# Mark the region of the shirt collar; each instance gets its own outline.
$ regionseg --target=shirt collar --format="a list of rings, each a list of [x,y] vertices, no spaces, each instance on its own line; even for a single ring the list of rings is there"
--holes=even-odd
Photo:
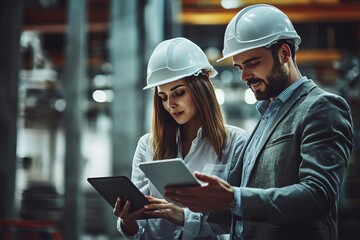
[[[274,101],[276,100],[280,100],[283,103],[285,103],[290,97],[293,93],[300,85],[306,81],[310,81],[306,78],[308,77],[303,76],[298,80],[296,81],[280,93]],[[256,106],[256,109],[261,113],[259,114],[263,115],[265,111],[269,106],[271,102],[271,100],[269,99],[267,100],[263,100],[259,102]]]
[[[199,139],[203,138],[203,126],[200,126],[198,130],[197,131],[197,137],[194,139]],[[177,140],[176,140],[178,143],[179,144],[182,142],[178,140],[181,139],[181,135],[180,131],[178,131],[177,138]]]

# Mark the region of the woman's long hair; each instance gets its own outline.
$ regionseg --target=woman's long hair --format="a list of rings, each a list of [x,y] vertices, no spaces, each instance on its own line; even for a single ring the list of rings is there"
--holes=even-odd
[[[203,131],[203,136],[207,138],[210,142],[218,156],[218,159],[221,159],[221,153],[227,139],[227,135],[221,110],[216,98],[213,85],[207,76],[206,71],[204,74],[200,74],[197,76],[184,77],[185,82],[198,109],[201,119]],[[177,123],[166,110],[158,94],[157,88],[155,88],[153,101],[154,101],[152,128],[153,138],[152,136],[153,155],[153,159],[156,160],[173,158],[177,157],[178,151],[177,138],[180,127]]]

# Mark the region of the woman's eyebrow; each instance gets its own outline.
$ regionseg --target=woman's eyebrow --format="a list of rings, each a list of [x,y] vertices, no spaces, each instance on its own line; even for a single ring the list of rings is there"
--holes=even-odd
[[[179,84],[181,85],[177,85],[171,88],[170,91],[172,91],[180,87],[185,86],[187,85],[183,84]],[[166,94],[163,92],[158,92],[158,94]]]
[[[170,89],[170,91],[172,91],[180,87],[185,86],[184,84],[179,84],[181,85],[177,85]]]

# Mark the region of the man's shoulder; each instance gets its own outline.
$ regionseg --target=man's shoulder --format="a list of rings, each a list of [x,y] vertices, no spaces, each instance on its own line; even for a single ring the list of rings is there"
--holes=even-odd
[[[326,99],[333,99],[343,101],[345,101],[342,96],[334,92],[331,92],[323,87],[316,84],[310,79],[309,80],[309,81],[304,82],[304,83],[300,89],[301,92],[306,93],[307,93],[305,97],[311,99],[311,101],[322,101]]]
[[[334,92],[331,92],[321,87],[318,86],[309,92],[309,97],[312,98],[312,101],[317,101],[321,102],[324,101],[329,102],[327,101],[336,102],[341,102],[346,104],[346,100],[341,96],[338,94]]]

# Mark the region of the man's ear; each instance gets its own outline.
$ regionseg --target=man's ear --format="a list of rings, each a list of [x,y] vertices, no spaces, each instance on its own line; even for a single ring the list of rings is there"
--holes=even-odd
[[[280,48],[280,52],[279,50],[280,56],[280,62],[285,63],[287,63],[291,58],[291,52],[290,48],[287,44],[283,44]]]

